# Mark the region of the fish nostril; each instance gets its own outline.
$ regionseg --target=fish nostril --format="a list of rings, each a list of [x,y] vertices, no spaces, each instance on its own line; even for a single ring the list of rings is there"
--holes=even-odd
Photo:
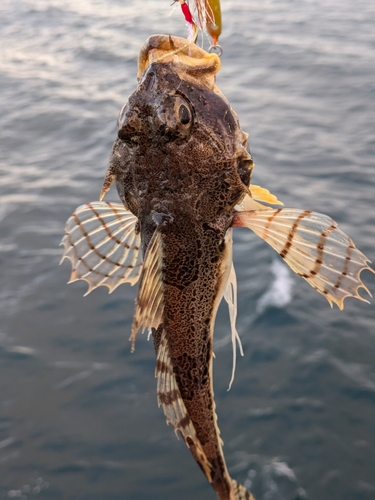
[[[155,73],[153,72],[151,72],[147,74],[147,75],[144,82],[144,90],[147,91],[151,91],[154,86],[155,82]]]
[[[118,137],[128,143],[137,142],[136,137],[142,133],[142,120],[139,113],[139,110],[135,108],[130,108],[128,104],[123,107],[119,115],[118,122]]]

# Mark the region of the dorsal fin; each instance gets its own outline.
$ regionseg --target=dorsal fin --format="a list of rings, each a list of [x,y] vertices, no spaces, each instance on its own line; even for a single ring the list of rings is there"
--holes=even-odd
[[[98,286],[107,286],[110,293],[122,283],[129,283],[133,286],[138,280],[142,267],[142,256],[140,250],[140,237],[136,230],[137,218],[121,204],[104,202],[91,202],[77,208],[66,224],[65,233],[61,243],[64,247],[64,252],[61,262],[67,257],[73,266],[69,283],[79,280],[85,280],[89,286],[85,296]]]
[[[157,328],[162,321],[163,311],[163,292],[162,269],[163,252],[162,247],[162,240],[160,231],[156,230],[148,246],[140,279],[140,283],[137,297],[132,329],[132,333],[130,339],[132,343],[132,352],[134,352],[136,335],[139,329],[142,328],[142,334],[146,328]]]
[[[326,215],[306,210],[284,208],[276,210],[257,210],[237,213],[233,220],[233,227],[247,227],[251,229],[278,252],[291,269],[303,278],[320,293],[326,297],[331,306],[334,302],[343,310],[345,298],[351,296],[363,301],[368,302],[358,294],[358,290],[362,287],[371,295],[368,289],[362,282],[360,276],[362,270],[367,269],[374,272],[368,265],[369,259],[356,248],[352,240],[339,229],[335,221]]]
[[[176,378],[173,371],[173,366],[170,357],[167,339],[165,330],[163,331],[161,337],[157,355],[157,360],[155,372],[155,376],[157,379],[157,389],[158,405],[162,406],[167,422],[172,424],[176,433],[179,431],[185,442],[202,468],[208,480],[212,482],[210,464],[197,437],[195,428],[189,416],[179,390]]]

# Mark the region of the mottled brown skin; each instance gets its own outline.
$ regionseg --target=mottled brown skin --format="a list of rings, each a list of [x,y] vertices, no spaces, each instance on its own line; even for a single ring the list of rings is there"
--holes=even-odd
[[[115,177],[119,195],[125,206],[138,217],[144,255],[155,230],[161,231],[163,246],[164,320],[153,336],[157,351],[162,327],[166,332],[173,368],[184,403],[203,449],[212,467],[212,485],[220,500],[229,500],[234,498],[218,438],[211,382],[212,336],[219,292],[222,286],[223,262],[228,251],[224,236],[232,222],[235,206],[248,191],[253,163],[247,146],[247,135],[241,131],[237,117],[222,94],[214,87],[201,82],[202,67],[187,77],[181,76],[174,62],[152,62],[144,73],[137,88],[120,114],[118,124],[118,137],[114,144],[109,169],[110,176]],[[194,447],[190,447],[195,459]]]

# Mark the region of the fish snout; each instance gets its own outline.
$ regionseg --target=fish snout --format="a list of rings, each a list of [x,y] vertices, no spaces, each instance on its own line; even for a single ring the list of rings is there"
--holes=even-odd
[[[173,95],[161,100],[159,97],[155,99],[150,98],[147,103],[143,103],[128,102],[120,111],[117,123],[118,129],[118,137],[129,145],[139,144],[144,137],[150,142],[154,141],[158,142],[161,141],[187,138],[190,134],[194,120],[194,110],[190,103],[182,97],[177,95]]]
[[[139,138],[144,132],[144,121],[141,116],[140,111],[136,108],[130,106],[128,102],[121,110],[117,121],[118,133],[118,137],[130,145],[139,142]]]

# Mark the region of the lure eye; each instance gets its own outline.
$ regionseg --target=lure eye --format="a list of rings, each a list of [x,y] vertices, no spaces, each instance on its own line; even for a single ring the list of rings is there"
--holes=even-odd
[[[182,124],[185,125],[189,124],[191,120],[191,114],[188,108],[183,104],[181,105],[180,106],[178,112],[179,119]]]

